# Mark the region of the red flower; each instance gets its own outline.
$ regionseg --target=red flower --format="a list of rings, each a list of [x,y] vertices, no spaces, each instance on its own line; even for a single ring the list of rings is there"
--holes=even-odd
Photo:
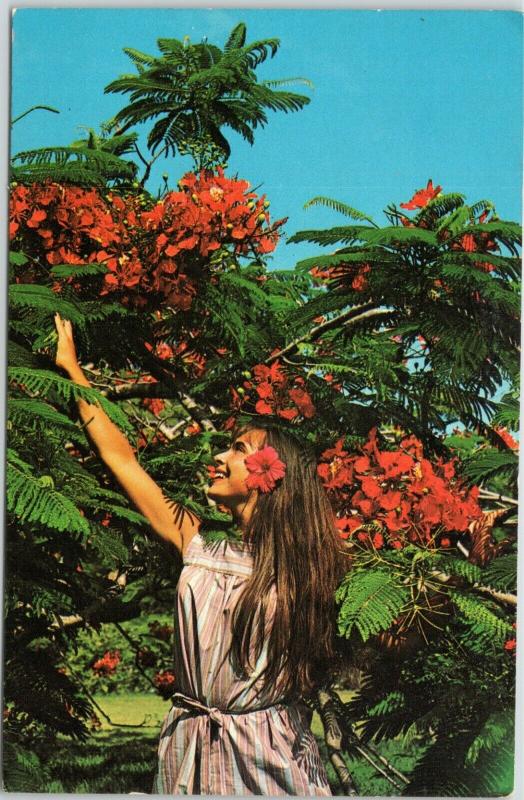
[[[401,491],[390,491],[385,494],[379,499],[380,506],[386,511],[391,511],[395,509],[400,506],[401,502]]]
[[[168,699],[172,695],[175,682],[175,674],[170,670],[164,670],[157,673],[153,678],[153,682],[164,699]]]
[[[353,496],[352,501],[354,506],[356,506],[362,513],[365,517],[369,518],[372,516],[374,508],[374,504],[372,500],[367,498],[361,491],[357,491]]]
[[[342,458],[348,455],[348,452],[343,449],[344,441],[344,437],[341,437],[336,443],[334,448],[326,449],[322,454],[322,459],[331,459],[335,457]]]
[[[263,381],[256,387],[256,391],[259,397],[263,399],[273,398],[273,388],[269,382]]]
[[[461,237],[460,243],[464,251],[471,252],[475,252],[477,248],[473,234],[467,233]]]
[[[362,520],[357,516],[351,516],[347,517],[346,516],[339,518],[335,519],[335,525],[339,532],[341,538],[345,539],[358,528],[362,524]]]
[[[405,203],[400,203],[401,207],[410,210],[417,208],[423,208],[442,191],[442,186],[433,187],[431,178],[427,184],[426,188],[417,190],[409,202]]]
[[[373,537],[372,541],[373,545],[376,549],[379,549],[383,547],[384,543],[384,539],[381,533],[377,532]]]
[[[286,465],[280,460],[278,454],[275,449],[270,446],[267,446],[245,458],[245,463],[246,467],[250,473],[246,481],[247,487],[251,489],[258,489],[264,492],[268,492],[274,489],[277,481],[284,477],[286,469]]]
[[[362,490],[366,497],[372,499],[378,498],[382,493],[380,488],[375,480],[371,476],[367,476],[362,478],[361,482]]]
[[[509,652],[515,652],[516,648],[516,640],[517,639],[514,638],[507,640],[504,645],[504,649]]]
[[[409,470],[414,464],[413,459],[408,455],[398,451],[394,452],[389,452],[379,452],[377,459],[380,466],[384,471],[385,478],[390,479],[398,477]]]
[[[102,658],[98,659],[92,666],[94,672],[99,675],[109,675],[114,673],[118,664],[120,663],[120,650],[115,650],[113,651],[106,651]]]
[[[404,545],[402,541],[398,539],[396,539],[391,541],[391,546],[395,549],[400,550],[398,549],[403,549]]]
[[[165,408],[165,404],[163,400],[158,398],[144,398],[143,403],[144,407],[148,408],[153,415],[157,417]]]
[[[175,681],[175,677],[174,673],[170,670],[163,670],[155,675],[153,679],[154,684],[158,687],[162,687],[171,686]]]
[[[296,406],[303,417],[310,418],[314,416],[316,411],[315,407],[308,392],[303,389],[297,388],[292,388],[289,392],[289,397]]]
[[[167,360],[173,356],[173,350],[169,344],[162,342],[157,344],[155,349],[155,353],[157,357],[163,360]]]
[[[268,415],[273,413],[273,407],[263,400],[260,400],[256,403],[255,408],[256,412],[261,415]]]

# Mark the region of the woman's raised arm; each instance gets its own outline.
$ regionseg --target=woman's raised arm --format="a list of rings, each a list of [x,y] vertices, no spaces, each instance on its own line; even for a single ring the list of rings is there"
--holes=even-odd
[[[165,497],[160,487],[138,463],[134,450],[127,439],[101,408],[80,398],[77,402],[80,416],[101,458],[116,478],[133,503],[148,520],[155,532],[163,538],[172,542],[181,553],[200,528],[200,519],[187,510],[180,514],[180,507]],[[58,334],[56,365],[67,372],[71,380],[80,385],[89,387],[90,385],[78,362],[74,342],[71,322],[55,314],[55,323]]]

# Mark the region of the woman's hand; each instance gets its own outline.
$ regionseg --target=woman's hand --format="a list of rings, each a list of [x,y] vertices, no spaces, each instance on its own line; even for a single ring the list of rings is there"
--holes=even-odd
[[[73,336],[72,325],[69,320],[63,320],[58,313],[55,313],[54,320],[58,335],[58,341],[55,361],[57,366],[69,372],[78,366],[78,361]]]

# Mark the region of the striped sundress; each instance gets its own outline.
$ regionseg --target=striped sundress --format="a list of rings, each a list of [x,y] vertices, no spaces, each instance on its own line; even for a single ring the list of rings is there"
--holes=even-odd
[[[174,665],[176,684],[172,707],[163,721],[158,750],[158,763],[153,792],[159,794],[259,795],[277,796],[282,795],[315,796],[332,795],[315,739],[309,728],[311,713],[303,704],[287,705],[268,690],[261,690],[261,673],[267,660],[267,645],[262,651],[252,674],[247,679],[236,675],[230,660],[232,614],[247,579],[251,573],[253,561],[249,546],[245,543],[220,542],[209,546],[199,533],[191,541],[185,552],[183,569],[178,583],[175,618]],[[276,598],[273,592],[266,624],[266,636],[270,629]]]

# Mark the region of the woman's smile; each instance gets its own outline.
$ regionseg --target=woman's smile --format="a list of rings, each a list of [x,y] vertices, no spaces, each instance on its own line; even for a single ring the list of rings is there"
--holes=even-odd
[[[215,461],[217,462],[208,492],[209,497],[227,506],[233,511],[238,510],[240,505],[245,504],[252,493],[245,483],[250,473],[245,465],[245,458],[255,452],[262,446],[265,438],[264,433],[258,430],[250,430],[235,439],[228,450],[215,456]]]

